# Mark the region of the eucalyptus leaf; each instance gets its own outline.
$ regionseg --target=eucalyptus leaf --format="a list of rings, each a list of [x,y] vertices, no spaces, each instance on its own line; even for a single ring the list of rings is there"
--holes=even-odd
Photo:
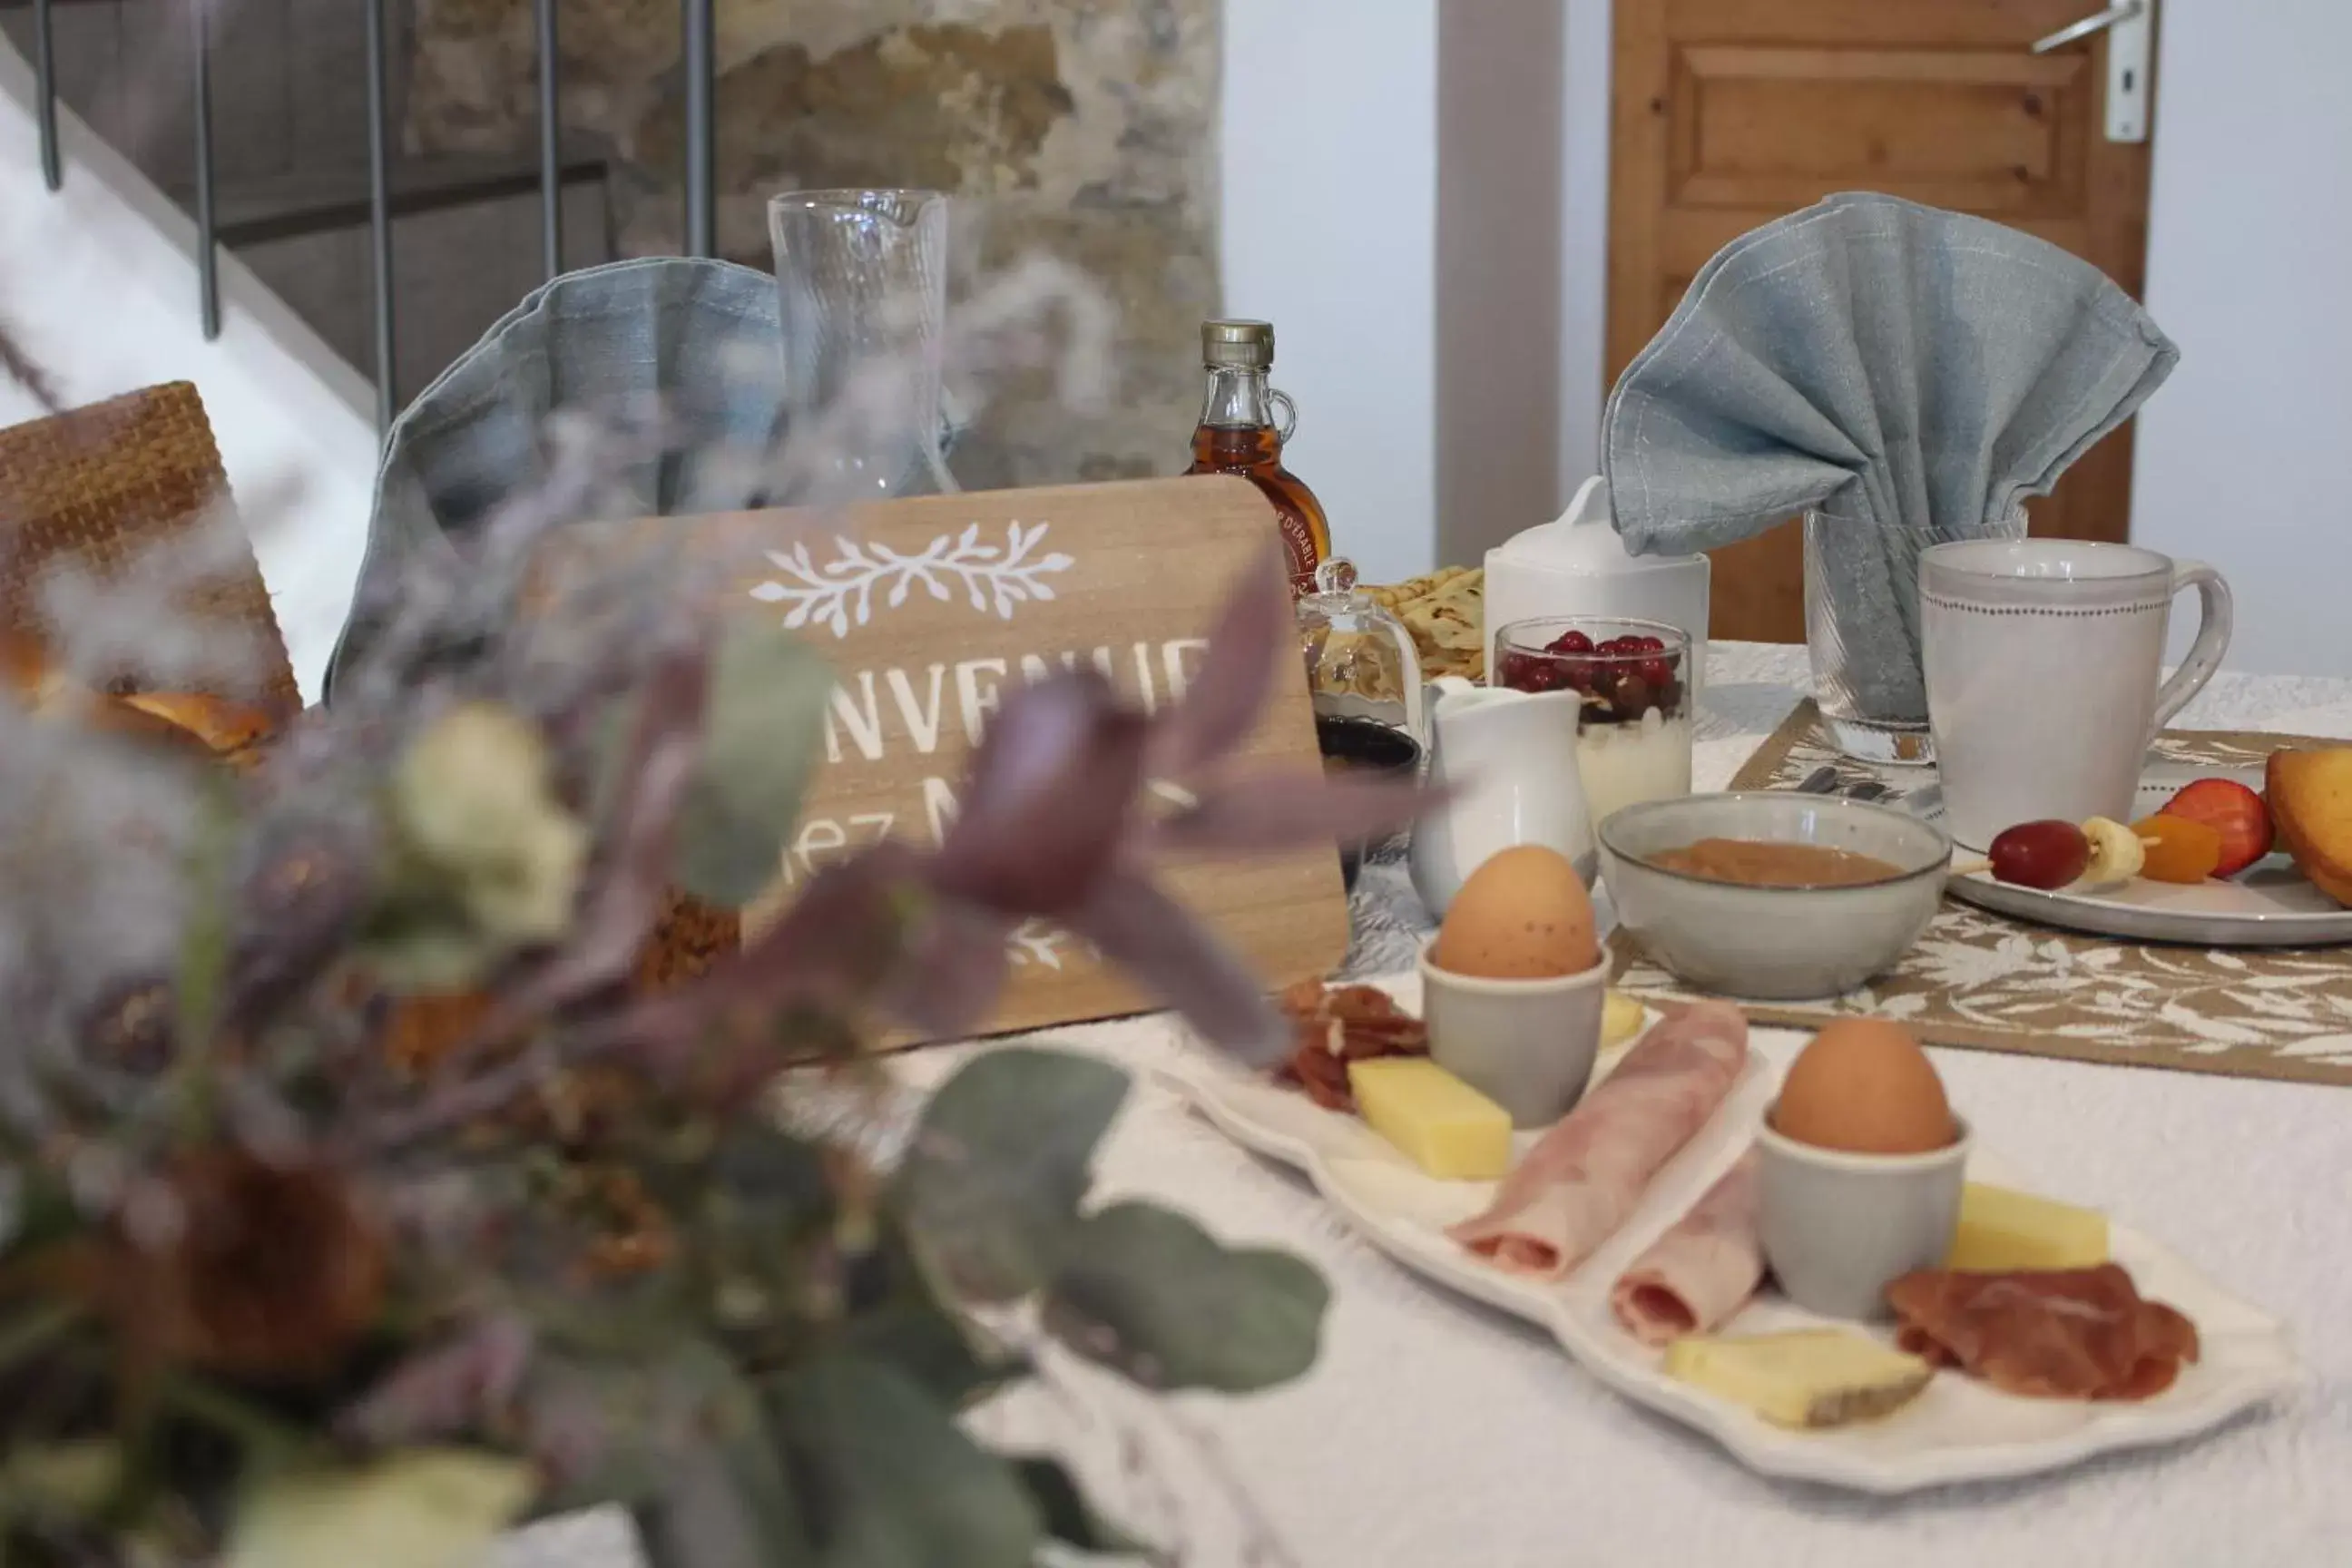
[[[1226,1248],[1188,1217],[1156,1205],[1131,1202],[1110,1205],[1086,1219],[1046,1296],[1045,1326],[1070,1348],[1153,1389],[1248,1393],[1280,1384],[1307,1372],[1318,1354],[1320,1324],[1329,1297],[1327,1283],[1304,1259],[1268,1248]]]
[[[269,1471],[247,1485],[236,1509],[222,1563],[226,1568],[478,1568],[495,1536],[520,1515],[534,1491],[531,1468],[521,1460],[480,1451],[444,1448],[403,1450],[358,1467]]]
[[[1039,1509],[1050,1538],[1092,1554],[1164,1559],[1164,1554],[1103,1518],[1087,1499],[1075,1478],[1058,1461],[1040,1457],[1017,1458],[1015,1468]]]
[[[799,1225],[829,1217],[834,1208],[834,1191],[819,1148],[762,1119],[734,1120],[723,1129],[708,1173],[740,1204],[780,1224]]]
[[[642,1279],[612,1281],[590,1295],[563,1289],[554,1282],[518,1289],[514,1305],[518,1313],[545,1340],[592,1356],[653,1359],[668,1350],[690,1325],[696,1304],[689,1279],[682,1269],[664,1269]]]
[[[708,902],[739,909],[769,887],[779,874],[780,855],[798,816],[804,787],[822,751],[825,711],[834,688],[831,671],[822,658],[792,634],[748,621],[730,626],[714,658],[700,757],[677,823],[677,875],[680,886]]]
[[[549,1512],[566,1512],[609,1503],[633,1508],[651,1504],[660,1494],[667,1455],[630,1437],[653,1416],[656,1404],[645,1367],[543,1353],[535,1359],[517,1402],[530,1451],[559,1456],[541,1504]]]
[[[849,1357],[827,1357],[801,1367],[774,1385],[772,1404],[814,1506],[821,1512],[820,1542],[825,1568],[1031,1568],[1045,1536],[1040,1511],[1019,1473],[1005,1459],[979,1447],[944,1409],[903,1374],[885,1365]]]
[[[1026,1047],[1010,1047],[983,1054],[961,1068],[929,1100],[897,1180],[902,1212],[918,1238],[954,1288],[982,1302],[1008,1301],[1032,1294],[1055,1275],[1090,1181],[1092,1152],[1126,1096],[1129,1078],[1120,1068],[1096,1058]]]
[[[547,1505],[559,1510],[615,1501],[634,1510],[661,1568],[793,1568],[814,1562],[806,1514],[761,1391],[719,1346],[682,1324],[662,1351],[613,1360],[539,1357],[526,1389],[522,1413],[533,1452],[562,1456]]]
[[[940,1306],[909,1292],[851,1318],[839,1331],[836,1342],[842,1352],[892,1365],[945,1407],[959,1408],[1027,1374],[1030,1363],[1017,1351],[993,1343],[979,1326],[960,1321]]]
[[[711,1432],[665,1455],[658,1497],[635,1510],[653,1561],[665,1568],[812,1568],[821,1561],[809,1534],[805,1513],[773,1431],[756,1403],[749,1410],[729,1409]]]

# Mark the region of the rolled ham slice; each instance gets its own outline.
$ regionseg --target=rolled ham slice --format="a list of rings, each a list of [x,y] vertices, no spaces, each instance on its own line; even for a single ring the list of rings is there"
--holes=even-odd
[[[1612,1289],[1612,1310],[1622,1325],[1644,1345],[1662,1346],[1686,1335],[1709,1331],[1732,1317],[1757,1292],[1765,1270],[1758,1216],[1759,1187],[1757,1156],[1752,1148],[1674,1226],[1633,1263]]]
[[[1691,1005],[1659,1023],[1580,1103],[1538,1141],[1500,1185],[1487,1211],[1448,1230],[1451,1237],[1508,1272],[1559,1279],[1581,1262],[1626,1220],[1657,1171],[1693,1138],[1726,1099],[1747,1058],[1747,1025],[1741,1014],[1728,1004],[1709,1001]]]

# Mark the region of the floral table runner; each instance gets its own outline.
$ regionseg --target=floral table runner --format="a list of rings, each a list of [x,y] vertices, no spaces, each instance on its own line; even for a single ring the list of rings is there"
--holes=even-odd
[[[1895,970],[1870,986],[1822,1003],[1743,1005],[1756,1021],[1816,1027],[1838,1016],[1866,1013],[1903,1019],[1928,1043],[2112,1064],[2159,1067],[2252,1078],[2352,1086],[2352,949],[2225,951],[2133,943],[2030,925],[1948,899],[1927,931]],[[1872,775],[1834,751],[1810,700],[1801,704],[1731,781],[1731,789],[1788,788],[1826,764],[1857,780]],[[2303,737],[2223,731],[2167,731],[2157,745],[2168,760],[2229,767],[2258,766],[2273,749],[2316,742]],[[1673,977],[1644,960],[1627,932],[1611,938],[1616,984],[1649,998],[1689,994]],[[1906,769],[1886,778],[1900,785],[1926,776]]]

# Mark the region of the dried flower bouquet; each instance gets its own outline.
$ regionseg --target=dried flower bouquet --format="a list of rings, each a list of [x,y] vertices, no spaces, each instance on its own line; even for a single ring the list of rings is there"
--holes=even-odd
[[[231,768],[54,700],[58,684],[103,690],[130,647],[176,649],[186,683],[220,679],[224,648],[173,633],[165,595],[130,580],[83,606],[39,700],[0,699],[0,1545],[11,1565],[229,1563],[246,1568],[457,1568],[513,1521],[599,1501],[632,1509],[656,1568],[945,1563],[1024,1568],[1052,1549],[1134,1550],[1054,1459],[987,1447],[958,1413],[1035,1371],[1034,1349],[1053,1344],[1154,1391],[1263,1389],[1314,1360],[1326,1288],[1301,1260],[1219,1242],[1179,1212],[1140,1202],[1089,1202],[1092,1152],[1128,1091],[1121,1071],[1090,1058],[1020,1046],[975,1056],[912,1119],[861,1046],[894,1020],[950,1033],[983,1016],[1005,973],[1008,935],[1033,920],[1077,932],[1228,1048],[1270,1058],[1285,1032],[1253,978],[1153,883],[1160,859],[1333,843],[1398,824],[1412,798],[1363,781],[1256,777],[1234,759],[1293,639],[1277,564],[1240,584],[1183,702],[1147,719],[1090,672],[1057,676],[1010,697],[972,759],[956,824],[935,847],[891,842],[823,871],[783,916],[693,981],[647,991],[631,972],[669,888],[738,907],[768,882],[821,742],[830,676],[808,645],[774,625],[708,626],[677,580],[635,572],[566,583],[544,614],[520,613],[535,543],[581,500],[562,483],[509,504],[460,558],[419,563],[336,699]],[[425,1057],[392,1048],[416,1008],[457,996],[462,1035]]]

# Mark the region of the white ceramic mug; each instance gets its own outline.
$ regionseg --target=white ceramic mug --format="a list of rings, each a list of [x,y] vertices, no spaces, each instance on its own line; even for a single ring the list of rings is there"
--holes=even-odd
[[[2219,668],[2231,635],[2232,605],[2228,584],[2210,566],[2126,545],[2054,540],[1986,540],[1937,544],[1920,556],[1920,616],[1925,683],[1948,826],[1957,843],[1979,850],[2011,825],[2052,818],[2078,823],[2095,815],[2128,821],[2149,742],[2158,730],[2201,689]],[[2188,656],[2171,679],[2159,684],[2172,599],[2189,586],[2200,594],[2201,626]]]

